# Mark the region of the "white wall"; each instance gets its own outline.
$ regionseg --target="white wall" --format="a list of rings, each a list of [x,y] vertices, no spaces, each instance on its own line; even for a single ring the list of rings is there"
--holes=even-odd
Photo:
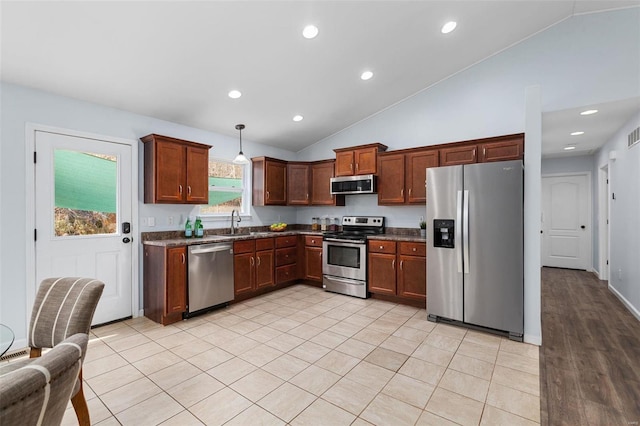
[[[557,110],[640,95],[640,46],[637,34],[640,9],[629,9],[622,11],[580,16],[569,19],[509,49],[296,154],[247,142],[244,151],[249,156],[268,155],[284,159],[317,160],[335,157],[332,149],[379,141],[394,149],[428,145],[525,131],[525,116],[530,123],[543,111]],[[2,238],[0,245],[0,322],[10,324],[20,337],[26,334],[25,285],[25,263],[24,256],[30,235],[25,235],[25,124],[29,122],[135,140],[141,136],[154,132],[214,145],[211,155],[232,158],[237,152],[237,140],[201,130],[7,84],[1,85],[0,195],[0,219]],[[424,210],[420,207],[377,207],[376,196],[347,196],[347,207],[289,208],[255,208],[254,216],[256,223],[269,223],[279,215],[287,222],[310,223],[311,216],[354,214],[379,214],[387,217],[389,227],[415,227]],[[534,271],[539,269],[539,256],[526,257],[525,270],[530,271],[526,280],[525,337],[532,342],[541,342],[539,298],[540,283]],[[189,207],[147,205],[139,203],[139,217],[156,217],[159,226],[138,231],[167,229],[166,217],[189,214]],[[540,208],[536,183],[529,178],[525,188],[530,199],[527,205],[535,213]],[[541,100],[536,108],[529,98],[529,108],[525,108],[525,91],[532,86],[540,86]],[[533,155],[534,161],[527,160],[528,173],[540,174],[540,158]],[[536,220],[526,220],[525,239],[537,231],[539,224]],[[539,138],[528,139],[527,150],[539,151]],[[140,143],[140,178],[142,174],[142,147]],[[140,180],[140,198],[144,194]]]
[[[609,256],[610,266],[609,288],[622,300],[640,321],[640,264],[639,260],[640,244],[640,143],[631,148],[627,148],[627,136],[631,131],[640,126],[640,111],[616,133],[595,155],[595,165],[598,170],[608,164],[609,168],[609,179],[610,191],[615,194],[615,200],[610,199],[610,252]],[[615,150],[616,160],[610,160],[608,156]]]

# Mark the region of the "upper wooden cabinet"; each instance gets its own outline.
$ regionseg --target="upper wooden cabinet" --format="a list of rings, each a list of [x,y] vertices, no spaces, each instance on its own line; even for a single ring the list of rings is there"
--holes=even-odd
[[[287,165],[287,205],[321,205],[344,206],[344,196],[332,196],[330,192],[330,180],[334,175],[335,160],[326,160],[314,162],[289,162]]]
[[[150,134],[140,139],[144,144],[144,203],[204,204],[208,204],[208,152],[211,146],[154,134]]]
[[[310,205],[310,165],[307,163],[289,162],[287,165],[287,201],[289,205]]]
[[[485,162],[502,161],[522,159],[524,158],[524,135],[515,135],[513,136],[499,141],[483,143],[478,145],[479,157],[479,162]]]
[[[465,142],[450,144],[444,147],[440,148],[440,166],[468,164],[479,162],[486,162],[516,160],[524,159],[524,133],[481,139]]]
[[[377,156],[378,152],[387,150],[387,146],[378,143],[338,149],[333,149],[336,154],[336,159],[335,176],[349,176],[354,175],[377,174]]]
[[[453,146],[445,148],[441,148],[439,151],[440,157],[440,165],[443,166],[457,165],[472,164],[477,162],[477,145],[457,144],[461,146]]]
[[[439,163],[439,149],[410,149],[412,150],[395,151],[378,154],[378,205],[407,204],[424,204],[426,200],[426,169],[430,167],[437,167]]]
[[[334,175],[335,165],[336,161],[332,160],[322,161],[311,163],[311,205],[324,205],[345,206],[345,195],[340,195],[336,196],[331,194],[331,187],[330,180]]]
[[[252,176],[253,182],[253,192],[252,197],[254,206],[283,205],[287,205],[287,162],[280,160],[267,157],[258,157],[252,158],[253,170]]]

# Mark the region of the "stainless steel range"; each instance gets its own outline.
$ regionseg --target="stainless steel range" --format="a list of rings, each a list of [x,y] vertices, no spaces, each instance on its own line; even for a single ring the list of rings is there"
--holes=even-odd
[[[385,217],[344,216],[342,220],[342,232],[324,234],[323,240],[323,288],[328,291],[367,299],[367,236],[385,233]]]

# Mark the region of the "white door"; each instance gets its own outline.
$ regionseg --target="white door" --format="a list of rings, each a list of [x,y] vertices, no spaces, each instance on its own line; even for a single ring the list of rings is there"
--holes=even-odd
[[[99,324],[127,317],[132,315],[132,234],[126,234],[122,223],[131,223],[132,215],[131,196],[132,166],[130,145],[36,130],[35,147],[37,158],[35,169],[35,212],[36,240],[35,244],[36,284],[48,277],[73,276],[97,278],[106,284],[93,319],[93,324]]]
[[[589,202],[589,175],[580,175],[556,176],[542,176],[542,266],[547,266],[587,270],[590,264],[589,259],[591,252],[591,229]]]

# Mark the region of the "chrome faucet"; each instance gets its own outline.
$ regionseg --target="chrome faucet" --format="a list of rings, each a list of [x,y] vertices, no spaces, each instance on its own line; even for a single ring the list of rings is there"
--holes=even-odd
[[[235,234],[237,229],[234,225],[234,213],[237,217],[237,223],[240,223],[241,221],[240,213],[235,209],[233,209],[231,213],[231,225],[230,232],[231,234]]]

